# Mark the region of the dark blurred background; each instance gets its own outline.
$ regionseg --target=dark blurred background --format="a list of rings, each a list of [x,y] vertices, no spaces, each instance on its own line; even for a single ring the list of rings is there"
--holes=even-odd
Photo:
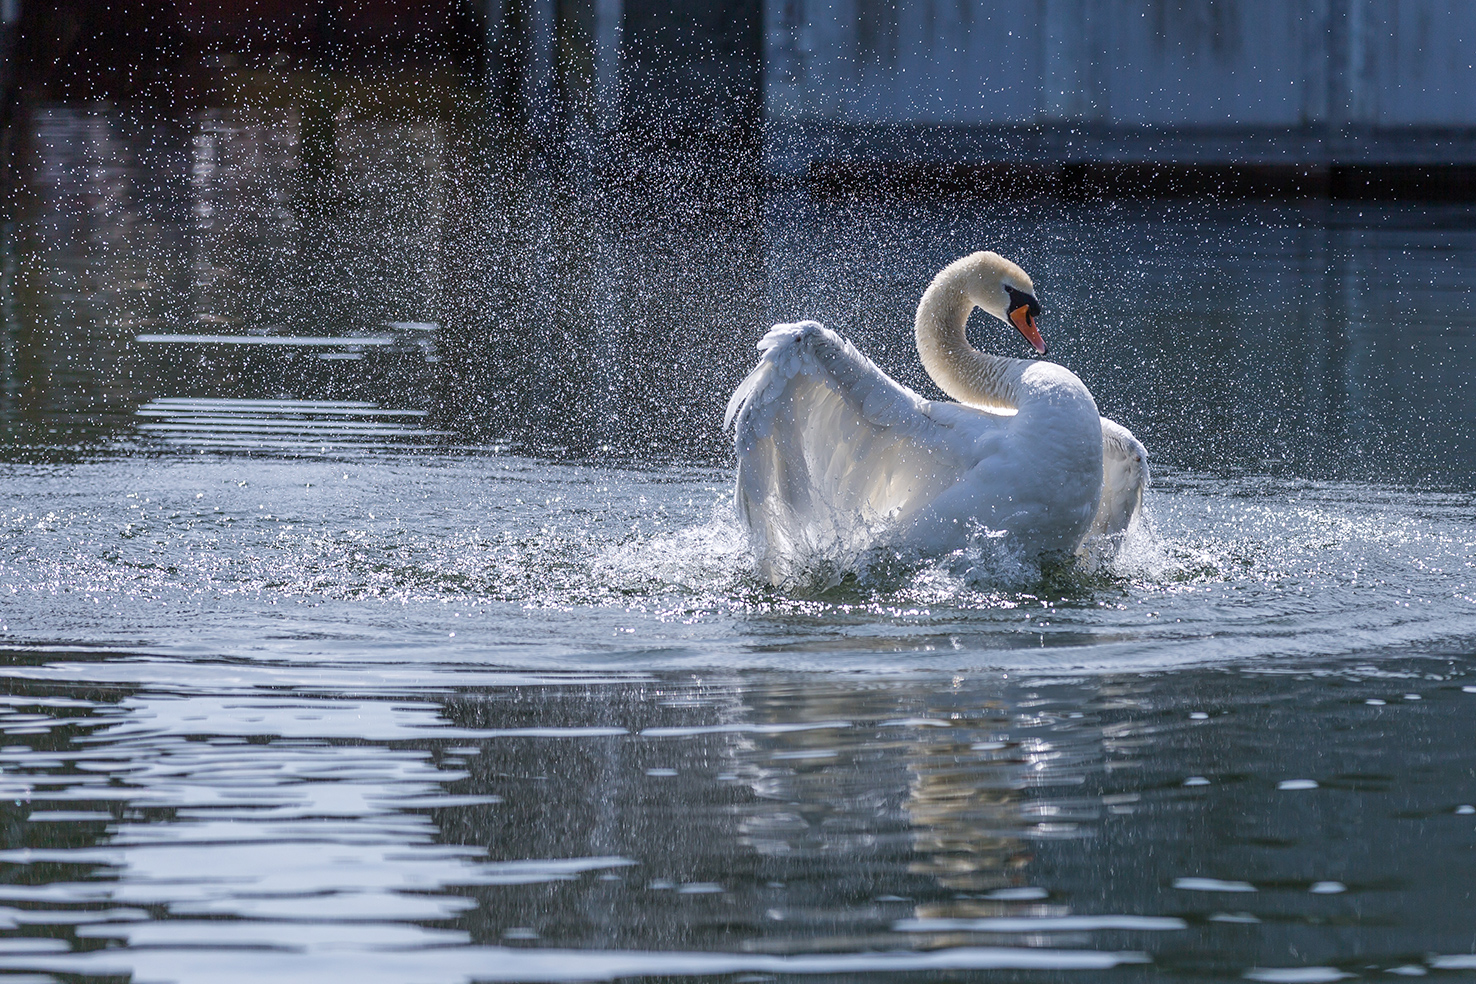
[[[1437,0],[1101,0],[849,0],[825,4],[793,0],[446,0],[281,2],[142,0],[97,4],[74,0],[5,0],[3,77],[7,120],[37,102],[145,99],[171,105],[208,105],[218,94],[221,73],[386,72],[445,73],[487,90],[503,125],[536,126],[540,143],[578,129],[619,130],[622,144],[670,145],[680,138],[766,150],[765,171],[857,181],[921,177],[958,182],[1002,180],[1000,164],[1029,165],[1043,181],[1117,184],[1126,190],[1272,192],[1342,196],[1385,194],[1468,196],[1476,151],[1476,7]]]

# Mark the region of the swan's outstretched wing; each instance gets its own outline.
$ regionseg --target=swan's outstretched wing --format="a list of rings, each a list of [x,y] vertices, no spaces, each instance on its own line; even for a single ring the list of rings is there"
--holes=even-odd
[[[1125,532],[1141,505],[1143,492],[1150,482],[1146,450],[1128,429],[1105,417],[1101,419],[1103,434],[1103,484],[1100,503],[1087,539],[1103,535],[1111,536]]]
[[[727,408],[725,426],[734,424],[738,466],[736,506],[751,531],[761,571],[778,584],[800,568],[828,559],[841,569],[851,565],[860,553],[942,495],[992,452],[1003,428],[990,426],[987,415],[951,404],[934,404],[891,379],[846,341],[813,321],[776,326],[760,341],[761,361],[736,390]]]

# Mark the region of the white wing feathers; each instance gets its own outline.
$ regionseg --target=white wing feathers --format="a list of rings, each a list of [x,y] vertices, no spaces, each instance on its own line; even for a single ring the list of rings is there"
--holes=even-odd
[[[778,583],[790,573],[775,566],[828,560],[847,567],[875,540],[881,526],[892,527],[933,502],[990,452],[990,441],[975,428],[954,428],[950,422],[959,407],[931,403],[890,378],[851,345],[814,321],[775,326],[760,342],[761,361],[737,389],[728,405],[725,426],[734,425],[739,462],[736,504],[752,533],[762,573]]]
[[[915,418],[925,401],[914,392],[895,382],[849,343],[814,321],[775,325],[758,343],[762,361],[736,389],[727,407],[724,426],[731,427],[736,419],[740,422],[737,438],[742,440],[744,418],[754,418],[754,411],[784,396],[785,384],[798,374],[811,375],[822,373],[829,378],[832,388],[865,419],[879,426],[892,426]],[[772,418],[753,421],[759,425],[770,422]]]
[[[1146,450],[1128,429],[1105,417],[1101,420],[1103,432],[1103,487],[1098,509],[1087,539],[1102,535],[1111,536],[1123,533],[1141,506],[1143,492],[1150,482]]]
[[[777,585],[807,574],[857,569],[870,547],[891,542],[947,551],[974,522],[1030,531],[1050,519],[1052,498],[1012,429],[1013,418],[951,403],[932,403],[891,379],[851,345],[814,321],[775,326],[760,342],[761,361],[739,386],[728,405],[725,426],[734,426],[738,461],[736,508],[750,531],[761,574]],[[1097,540],[1092,551],[1112,553],[1139,508],[1148,479],[1146,451],[1126,428],[1101,417],[1103,473],[1100,502],[1085,540]]]

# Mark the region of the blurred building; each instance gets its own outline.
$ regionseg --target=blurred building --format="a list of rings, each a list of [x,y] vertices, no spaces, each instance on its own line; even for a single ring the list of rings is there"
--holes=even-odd
[[[217,4],[196,0],[4,0],[0,5],[0,81],[6,83],[5,116],[13,117],[18,90],[35,101],[190,97],[218,69],[351,71],[362,67],[423,66],[473,79],[493,93],[494,121],[521,125],[545,142],[618,135],[608,146],[643,152],[644,167],[673,150],[685,169],[716,158],[720,169],[817,176],[970,168],[1059,181],[1115,175],[1126,188],[1172,174],[1264,180],[1319,194],[1414,182],[1459,194],[1476,193],[1476,5],[1465,0],[443,0],[229,0]],[[609,161],[612,173],[640,170],[617,153]]]
[[[771,167],[792,172],[820,162],[966,163],[1011,162],[1296,166],[1476,164],[1476,4],[1454,0],[826,0],[766,0],[766,103]]]

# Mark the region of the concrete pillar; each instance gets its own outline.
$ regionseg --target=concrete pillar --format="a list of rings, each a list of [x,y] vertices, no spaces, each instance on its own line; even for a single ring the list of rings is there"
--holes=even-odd
[[[596,126],[607,132],[619,127],[621,116],[621,93],[620,52],[624,31],[624,0],[594,0],[595,8],[594,46],[595,110]]]
[[[1377,124],[1377,92],[1373,85],[1372,57],[1376,40],[1376,15],[1368,0],[1332,0],[1332,10],[1329,19],[1329,123],[1335,126],[1358,126]]]
[[[525,126],[539,133],[553,121],[557,91],[557,0],[486,0],[484,12],[487,82],[498,120],[503,126]]]
[[[20,0],[0,0],[0,104],[8,105],[11,85],[20,82],[15,76],[14,64],[16,27],[21,15]],[[0,117],[0,126],[8,123],[9,112],[7,108]]]
[[[526,29],[527,59],[524,67],[523,92],[527,101],[529,121],[540,132],[552,122],[555,107],[556,75],[556,48],[555,43],[556,21],[556,0],[526,0]]]
[[[1334,0],[1301,0],[1299,22],[1299,51],[1300,69],[1296,84],[1301,88],[1300,123],[1308,127],[1326,123],[1330,113],[1332,57],[1329,49],[1331,4]]]
[[[1090,0],[1041,0],[1040,32],[1043,46],[1039,114],[1043,121],[1079,121],[1092,118],[1095,108],[1091,80],[1092,68],[1096,55],[1092,41]]]

